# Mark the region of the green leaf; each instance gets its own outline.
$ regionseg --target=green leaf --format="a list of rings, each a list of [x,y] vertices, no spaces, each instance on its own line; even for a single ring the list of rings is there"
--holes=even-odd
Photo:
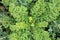
[[[43,21],[45,22],[40,22],[36,25],[41,28],[43,27],[47,27],[48,23],[49,22],[47,22]]]

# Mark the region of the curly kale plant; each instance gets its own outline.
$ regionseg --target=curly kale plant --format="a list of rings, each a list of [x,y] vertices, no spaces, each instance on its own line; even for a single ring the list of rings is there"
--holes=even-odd
[[[52,37],[50,37],[51,36],[51,33],[49,33],[53,31],[55,33],[57,32],[55,31],[56,29],[54,28],[54,29],[50,29],[50,22],[54,22],[55,20],[58,21],[56,20],[59,17],[60,14],[59,11],[60,12],[60,1],[59,0],[57,1],[56,0],[2,0],[2,2],[5,7],[5,8],[8,8],[8,12],[5,13],[5,12],[3,12],[4,14],[3,16],[0,17],[0,18],[2,25],[6,30],[5,32],[8,32],[7,36],[8,35],[7,38],[8,38],[8,40],[55,40],[55,39],[52,39]],[[48,28],[48,30],[45,30],[46,28]],[[56,40],[59,40],[59,39],[56,39]],[[9,30],[7,31],[7,30]],[[1,15],[2,15],[2,14]],[[52,25],[52,24],[51,24]],[[54,26],[54,25],[53,26]],[[58,30],[59,30],[59,29]],[[59,32],[59,31],[58,31]]]

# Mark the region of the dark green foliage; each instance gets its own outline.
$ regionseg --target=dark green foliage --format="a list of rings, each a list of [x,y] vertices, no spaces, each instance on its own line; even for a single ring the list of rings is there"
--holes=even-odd
[[[60,17],[59,15],[58,19],[54,20],[56,21],[51,22],[51,24],[49,25],[50,29],[49,27],[49,32],[50,32],[54,31],[53,32],[57,34],[57,36],[60,36]],[[52,31],[51,31],[51,30],[52,30]]]

